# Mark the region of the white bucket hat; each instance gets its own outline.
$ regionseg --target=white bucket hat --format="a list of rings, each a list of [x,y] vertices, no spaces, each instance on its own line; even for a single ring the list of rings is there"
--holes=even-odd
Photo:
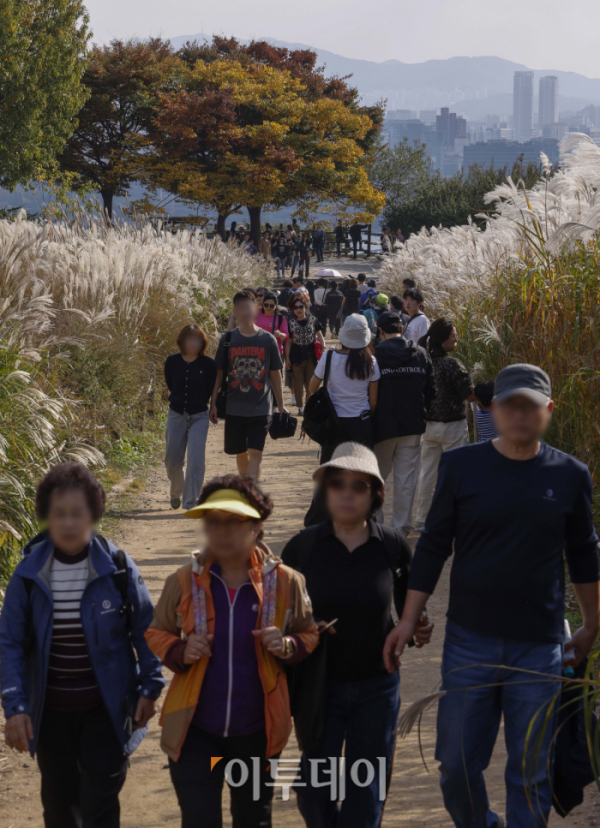
[[[358,349],[366,347],[371,341],[371,333],[366,318],[357,314],[352,314],[346,318],[339,335],[339,340],[342,346],[351,349]]]
[[[385,484],[380,472],[377,459],[373,451],[361,444],[354,442],[344,442],[335,449],[330,461],[318,467],[313,474],[313,480],[318,481],[326,468],[334,468],[368,474],[377,479],[383,488]]]

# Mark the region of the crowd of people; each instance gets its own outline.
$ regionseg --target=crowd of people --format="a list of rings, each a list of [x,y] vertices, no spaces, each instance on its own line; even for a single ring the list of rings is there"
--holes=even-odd
[[[282,223],[279,229],[274,229],[268,222],[261,234],[258,243],[254,244],[248,229],[233,222],[230,230],[225,233],[224,241],[233,239],[251,255],[259,255],[267,261],[272,263],[278,276],[285,278],[287,269],[293,278],[295,271],[309,279],[311,256],[315,258],[316,264],[323,263],[327,238],[326,231],[321,225],[316,225],[309,231],[301,231],[296,221],[284,227]],[[347,252],[357,259],[359,252],[363,252],[363,231],[369,226],[355,222],[347,228],[340,222],[332,229],[338,259]],[[404,245],[405,238],[399,228],[393,237],[389,227],[384,226],[379,236],[380,240],[381,253],[385,255],[398,250]]]
[[[269,827],[277,769],[294,723],[302,755],[293,784],[299,810],[308,828],[378,828],[390,783],[400,705],[399,666],[405,646],[427,646],[435,629],[426,607],[448,559],[454,552],[443,654],[436,751],[445,806],[456,828],[543,828],[551,809],[557,711],[565,650],[577,666],[588,656],[600,626],[600,564],[591,508],[592,484],[587,466],[542,441],[554,410],[549,376],[535,365],[509,365],[493,379],[476,384],[456,354],[458,335],[452,319],[427,319],[424,293],[408,278],[400,295],[388,297],[362,274],[344,281],[292,279],[280,290],[247,287],[234,295],[232,314],[213,359],[207,355],[208,338],[198,325],[186,325],[164,367],[169,398],[165,461],[172,508],[203,522],[205,542],[188,563],[170,574],[155,608],[134,560],[96,532],[106,504],[104,490],[88,469],[74,462],[56,465],[38,485],[36,507],[45,529],[28,543],[7,588],[0,623],[0,676],[8,746],[38,756],[46,828],[117,828],[128,756],[140,745],[165,683],[163,667],[174,674],[161,709],[161,739],[185,828],[219,828],[222,788],[230,785],[233,828]],[[288,540],[280,558],[264,543],[263,532],[275,505],[259,484],[267,436],[276,425],[293,419],[283,395],[286,386],[307,432],[319,405],[329,418],[304,527]],[[490,809],[484,779],[503,716],[507,748],[506,819]],[[236,457],[237,471],[203,482],[208,425],[224,419],[224,453]],[[565,557],[584,622],[565,643]],[[529,784],[524,779],[524,757],[534,744],[538,752]],[[390,474],[394,482],[389,525],[385,525],[383,509]],[[414,555],[405,537],[415,529],[419,533]],[[467,413],[471,403],[475,410],[471,445]],[[327,329],[337,342],[326,348]]]

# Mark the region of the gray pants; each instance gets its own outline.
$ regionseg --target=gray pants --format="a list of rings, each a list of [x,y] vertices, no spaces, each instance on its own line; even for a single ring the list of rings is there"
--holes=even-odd
[[[189,509],[196,505],[204,479],[205,469],[205,450],[209,424],[209,415],[208,411],[192,415],[178,413],[169,408],[166,430],[166,443],[165,464],[168,478],[170,482],[170,498],[182,498],[183,509]],[[186,470],[184,479],[184,463],[187,451]]]

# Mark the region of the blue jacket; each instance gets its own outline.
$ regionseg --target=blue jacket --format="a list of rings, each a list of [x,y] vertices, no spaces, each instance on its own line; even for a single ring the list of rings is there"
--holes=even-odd
[[[95,536],[90,545],[90,569],[89,580],[81,600],[81,620],[89,655],[102,698],[112,720],[116,734],[125,754],[129,755],[137,748],[146,734],[147,728],[132,730],[132,720],[139,696],[157,699],[165,683],[161,673],[161,663],[148,648],[144,636],[153,616],[153,604],[136,564],[126,555],[128,570],[128,603],[130,607],[131,641],[127,633],[127,619],[119,614],[122,598],[112,576],[116,569],[113,557],[118,549],[110,543],[108,552]],[[34,737],[29,746],[31,755],[35,754],[44,705],[53,623],[53,601],[50,582],[50,574],[53,558],[53,544],[48,538],[32,546],[18,565],[8,584],[0,621],[0,690],[6,718],[24,712],[31,716]],[[28,601],[34,644],[27,656],[23,645],[26,635]],[[29,598],[24,579],[33,581]]]

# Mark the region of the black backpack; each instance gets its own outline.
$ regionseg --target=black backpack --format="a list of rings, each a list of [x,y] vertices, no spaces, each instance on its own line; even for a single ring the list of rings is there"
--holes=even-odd
[[[303,429],[307,435],[321,446],[335,441],[339,434],[339,427],[338,416],[327,388],[333,352],[329,350],[326,355],[325,372],[323,383],[315,393],[309,397],[306,403],[304,412]]]
[[[228,389],[229,354],[232,335],[232,331],[227,331],[224,337],[224,358],[223,377],[220,389],[216,399],[217,415],[219,419],[225,419],[226,413],[226,404]]]
[[[106,552],[110,554],[117,569],[112,575],[113,581],[121,597],[122,604],[119,610],[119,616],[126,618],[127,631],[129,635],[131,627],[132,608],[128,599],[128,572],[126,556],[124,550],[118,549],[111,555],[108,540],[99,534],[94,534],[95,538],[99,540]],[[31,608],[29,602],[34,582],[31,578],[23,578],[28,600],[27,612],[25,622],[24,651],[27,656],[34,648],[35,640]],[[24,548],[24,555],[28,554],[33,546],[48,539],[49,535],[48,530],[43,530]]]

